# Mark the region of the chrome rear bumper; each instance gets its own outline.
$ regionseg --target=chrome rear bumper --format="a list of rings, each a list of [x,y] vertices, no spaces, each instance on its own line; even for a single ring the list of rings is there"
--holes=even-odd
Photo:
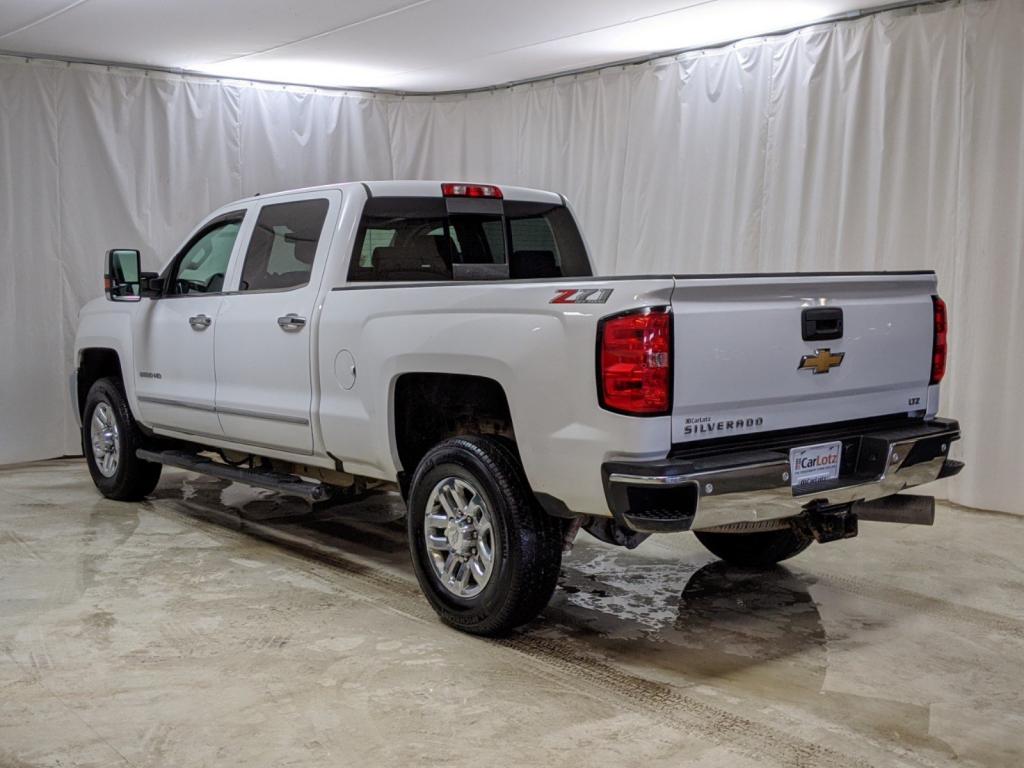
[[[710,529],[726,525],[763,522],[796,516],[811,508],[835,507],[881,498],[959,472],[963,464],[947,459],[951,443],[961,437],[957,421],[936,419],[852,434],[847,431],[830,436],[819,431],[804,438],[795,434],[762,448],[714,453],[708,457],[670,458],[660,461],[639,463],[610,461],[602,466],[607,501],[615,519],[630,529],[643,532],[661,532]],[[789,447],[822,443],[838,439],[843,441],[844,458],[838,481],[796,494],[789,484]]]

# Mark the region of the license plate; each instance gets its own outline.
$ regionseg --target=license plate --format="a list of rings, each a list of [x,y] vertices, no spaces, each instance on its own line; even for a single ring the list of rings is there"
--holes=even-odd
[[[825,484],[838,478],[843,444],[839,441],[834,442],[794,448],[790,452],[790,479],[792,489],[797,492]]]

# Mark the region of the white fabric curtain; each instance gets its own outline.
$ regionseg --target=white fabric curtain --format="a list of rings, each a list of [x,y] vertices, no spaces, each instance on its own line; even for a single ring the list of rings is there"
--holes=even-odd
[[[1024,425],[1024,309],[1024,4],[1018,0],[967,0],[892,12],[656,62],[470,95],[396,98],[241,85],[41,62],[0,60],[0,223],[4,228],[0,321],[0,464],[78,451],[65,389],[77,309],[99,291],[100,256],[111,245],[141,245],[152,267],[211,207],[251,192],[362,178],[444,178],[514,183],[560,190],[573,202],[599,271],[613,273],[935,268],[952,314],[952,355],[942,409],[962,420],[966,434],[959,450],[970,467],[944,489],[951,501],[1019,513],[1024,483],[1014,437]]]
[[[600,271],[619,274],[935,268],[951,311],[951,364],[944,389],[942,410],[962,420],[965,437],[956,450],[969,464],[962,475],[939,489],[953,502],[1021,513],[1024,482],[1015,436],[1024,428],[1024,83],[1024,3],[1019,0],[972,0],[892,12],[646,64],[467,96],[406,99],[393,105],[389,116],[395,177],[500,180],[561,190],[574,202]]]
[[[204,215],[222,204],[250,194],[345,179],[388,178],[391,174],[386,102],[376,97],[225,84],[213,80],[175,77],[139,71],[0,58],[0,224],[4,238],[0,257],[0,464],[81,452],[68,392],[73,342],[79,307],[102,293],[103,254],[110,247],[140,247],[145,269],[156,269]]]

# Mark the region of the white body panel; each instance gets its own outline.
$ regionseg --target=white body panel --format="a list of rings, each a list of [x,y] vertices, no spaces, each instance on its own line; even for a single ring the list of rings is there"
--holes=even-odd
[[[402,373],[421,372],[457,373],[487,377],[500,383],[508,399],[519,450],[533,490],[560,498],[573,509],[602,509],[601,463],[610,457],[652,459],[664,456],[670,443],[670,418],[635,418],[610,413],[597,406],[594,369],[595,333],[598,317],[628,308],[667,303],[673,286],[670,278],[641,281],[586,281],[586,287],[614,289],[607,305],[555,305],[548,303],[565,281],[512,284],[388,287],[355,287],[331,292],[325,299],[320,332],[321,423],[325,447],[351,471],[391,479],[400,468],[394,443],[391,405],[395,382]],[[346,369],[335,365],[340,350],[351,352],[357,371],[355,385],[346,390],[339,381]]]
[[[187,296],[139,303],[132,324],[137,397],[139,402],[139,414],[143,423],[181,427],[197,434],[221,435],[222,431],[215,409],[216,392],[214,347],[219,312],[224,300],[221,295],[206,296]],[[212,323],[206,328],[193,328],[189,318],[205,315]]]
[[[438,283],[345,283],[366,194],[440,197],[439,181],[352,183],[255,198],[223,207],[212,215],[248,208],[222,294],[120,303],[98,299],[83,308],[76,349],[110,348],[119,355],[130,403],[140,422],[160,434],[333,469],[339,460],[347,472],[393,481],[402,470],[395,441],[393,396],[397,379],[404,373],[438,372],[481,376],[496,380],[506,395],[525,472],[533,490],[557,498],[574,511],[608,516],[600,465],[609,459],[654,460],[664,458],[674,444],[709,435],[685,435],[685,420],[761,417],[764,431],[918,410],[936,411],[938,388],[928,386],[934,275],[677,278],[673,276]],[[672,415],[640,418],[611,413],[598,405],[595,361],[598,320],[624,310],[667,304],[674,310],[674,403]],[[238,294],[240,264],[259,204],[312,197],[328,197],[331,206],[308,287],[290,291]],[[824,303],[845,308],[847,330],[838,342],[807,343],[800,338],[800,308]],[[796,370],[800,356],[828,345],[849,355],[842,366],[823,376]],[[551,304],[557,290],[576,288],[610,289],[606,304]],[[506,199],[560,202],[554,193],[501,186]],[[275,320],[290,311],[308,318],[304,329],[284,333]],[[214,320],[204,332],[192,331],[187,319],[201,310]],[[181,407],[150,402],[154,398],[181,401]]]
[[[675,369],[674,381],[673,440],[678,443],[754,432],[761,432],[927,410],[933,328],[932,294],[937,290],[933,274],[848,276],[771,276],[740,278],[679,278],[673,294]],[[802,309],[833,306],[843,310],[844,331],[841,339],[804,342],[801,330]],[[821,348],[844,356],[841,364],[822,376],[798,367],[803,356],[814,355]]]
[[[325,232],[321,237],[309,282],[303,286],[287,290],[238,292],[240,269],[233,270],[226,283],[227,292],[217,322],[216,387],[216,408],[225,437],[241,443],[266,445],[303,454],[313,454],[312,407],[312,318],[332,241],[333,229],[325,223]],[[336,221],[341,198],[337,189],[292,196],[288,200],[324,198],[329,200],[327,222]],[[277,319],[291,315],[298,316],[306,325],[282,327]],[[280,202],[271,197],[268,202]]]

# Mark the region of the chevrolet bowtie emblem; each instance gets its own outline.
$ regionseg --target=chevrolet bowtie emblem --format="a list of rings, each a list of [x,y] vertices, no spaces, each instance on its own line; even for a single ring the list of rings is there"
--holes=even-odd
[[[828,373],[834,367],[839,367],[843,360],[845,353],[839,352],[833,354],[829,348],[825,348],[816,350],[814,355],[804,355],[801,360],[797,370],[812,370],[815,375]]]

